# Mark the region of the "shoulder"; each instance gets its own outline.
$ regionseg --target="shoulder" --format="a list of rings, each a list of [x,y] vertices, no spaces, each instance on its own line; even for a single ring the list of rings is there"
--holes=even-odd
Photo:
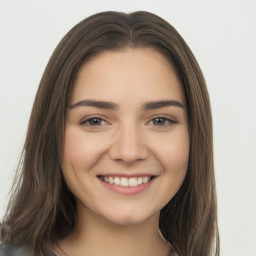
[[[34,256],[31,251],[27,246],[14,246],[10,243],[6,244],[0,244],[0,256]],[[45,256],[56,256],[52,251],[48,250]]]
[[[9,243],[7,244],[0,244],[0,255],[3,256],[32,256],[31,252],[29,250],[26,246],[21,246],[17,247],[11,246],[13,245]]]

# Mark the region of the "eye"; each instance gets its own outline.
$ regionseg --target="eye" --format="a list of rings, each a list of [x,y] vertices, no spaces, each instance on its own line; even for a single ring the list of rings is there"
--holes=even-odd
[[[87,119],[80,122],[81,125],[91,126],[95,126],[96,127],[105,125],[109,124],[109,123],[101,118],[97,117],[94,117]]]
[[[160,126],[168,126],[168,125],[177,123],[178,122],[174,120],[169,118],[161,117],[157,117],[153,119],[148,122],[149,125]]]

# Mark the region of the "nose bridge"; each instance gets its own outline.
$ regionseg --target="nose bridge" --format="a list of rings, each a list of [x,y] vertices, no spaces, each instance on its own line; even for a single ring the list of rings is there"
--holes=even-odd
[[[111,147],[110,152],[112,159],[119,160],[121,160],[127,163],[132,163],[136,161],[137,160],[141,160],[146,158],[147,156],[147,148],[145,143],[143,134],[139,128],[139,127],[129,122],[119,128],[114,142]]]

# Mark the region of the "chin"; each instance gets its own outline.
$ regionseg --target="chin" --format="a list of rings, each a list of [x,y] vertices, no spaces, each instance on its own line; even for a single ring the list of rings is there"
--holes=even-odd
[[[108,221],[114,224],[122,226],[128,226],[137,225],[141,224],[154,217],[158,218],[159,216],[159,214],[158,213],[152,214],[146,214],[144,210],[144,212],[134,212],[134,211],[130,213],[127,212],[123,213],[119,212],[113,213],[114,212],[105,215],[104,218]]]

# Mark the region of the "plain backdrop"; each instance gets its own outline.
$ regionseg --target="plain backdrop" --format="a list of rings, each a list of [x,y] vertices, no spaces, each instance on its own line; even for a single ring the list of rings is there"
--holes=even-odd
[[[202,69],[206,79],[211,99],[214,125],[214,146],[218,201],[219,226],[221,242],[221,256],[256,256],[256,115],[256,1],[242,0],[211,0],[182,0],[178,1],[166,0],[151,1],[147,0],[107,1],[103,0],[29,0],[0,0],[0,218],[3,216],[7,201],[7,197],[25,137],[26,129],[34,97],[41,77],[50,55],[64,34],[77,23],[86,17],[99,11],[114,10],[128,12],[142,10],[153,12],[165,19],[177,29],[186,41],[194,53]]]

